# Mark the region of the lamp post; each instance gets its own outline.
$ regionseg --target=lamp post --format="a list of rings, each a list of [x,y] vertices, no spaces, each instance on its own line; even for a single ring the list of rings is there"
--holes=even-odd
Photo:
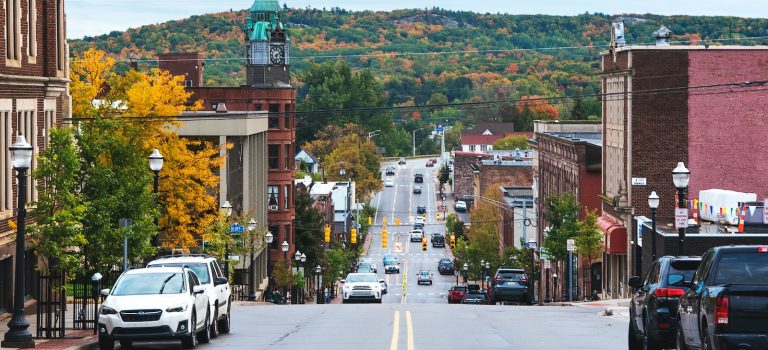
[[[149,158],[149,167],[154,174],[153,191],[156,199],[158,195],[159,179],[159,172],[162,170],[164,162],[164,158],[161,154],[158,149],[154,149]],[[158,241],[159,231],[152,238],[151,243],[153,247],[158,247]],[[154,217],[154,222],[156,229],[159,230],[158,217]]]
[[[257,227],[257,222],[252,217],[248,222],[246,227],[249,232],[250,238],[250,243],[249,278],[249,293],[247,299],[249,301],[255,301],[256,299],[254,284],[255,277],[254,260],[255,259],[253,231]]]
[[[316,284],[316,304],[324,304],[323,291],[321,278],[322,274],[322,267],[318,264],[315,269],[317,283]]]
[[[345,197],[345,205],[344,228],[344,243],[346,244],[347,240],[347,236],[349,232],[348,229],[347,223],[349,220],[350,209],[349,206],[350,199],[349,201],[351,186],[351,178],[347,183],[347,193]],[[346,174],[346,170],[342,167],[339,171],[339,175],[343,178]]]
[[[281,246],[281,247],[283,254],[283,258],[284,262],[289,270],[290,270],[290,262],[287,257],[287,253],[289,249],[289,245],[287,241],[284,240],[284,241]],[[286,292],[286,288],[287,287],[283,286],[283,298],[285,298],[287,293]]]
[[[535,253],[537,248],[537,244],[536,237],[532,235],[528,242],[528,246],[531,251],[531,272],[529,280],[531,284],[528,286],[530,297],[531,304],[535,299],[535,295],[533,290],[534,288],[535,279],[533,277],[535,270]]]
[[[466,283],[466,278],[467,272],[469,267],[467,263],[464,263],[462,267],[463,269],[463,276],[465,280]]]
[[[491,262],[487,261],[485,263],[485,273],[484,280],[489,277],[490,271],[490,263]],[[486,285],[487,288],[490,288],[490,282],[487,282]]]
[[[481,288],[485,289],[485,260],[483,259],[480,264],[481,270]]]
[[[269,256],[270,247],[274,239],[274,238],[273,234],[269,231],[268,230],[264,237],[264,241],[266,244],[266,263],[267,269],[268,285],[267,287],[269,291],[271,291],[270,287],[270,283],[269,274],[270,273],[269,264],[270,263]]]
[[[227,228],[227,239],[225,239],[225,255],[224,259],[225,263],[225,275],[229,280],[229,272],[230,268],[229,263],[229,235],[230,233]],[[227,220],[228,225],[228,220],[232,213],[232,206],[229,201],[225,201],[221,208],[225,213]]]
[[[687,189],[690,177],[690,171],[685,166],[683,162],[678,162],[677,167],[672,171],[673,183],[677,190],[678,200],[678,205],[679,209],[684,209],[687,213],[687,207],[685,197],[685,192]],[[684,244],[687,222],[687,215],[686,218],[686,225],[681,225],[678,229],[678,255],[684,255]]]
[[[648,198],[648,204],[651,210],[652,232],[651,231],[652,238],[651,236],[652,256],[652,262],[655,262],[657,257],[656,248],[656,211],[659,205],[660,199],[656,192],[652,191]]]
[[[301,258],[300,260],[302,268],[303,268],[304,265],[307,259],[307,256],[303,253],[301,254]],[[303,289],[301,289],[300,298],[300,300],[299,298],[301,304],[304,304],[304,296],[305,290]],[[304,277],[305,281],[305,286],[306,284],[306,277],[304,273],[304,270],[302,269],[302,276]]]
[[[302,254],[298,249],[295,251],[294,258],[296,261],[296,275],[298,275],[300,271],[302,265],[300,264],[302,263],[301,258]],[[298,304],[300,299],[299,296],[299,289],[293,287],[299,287],[297,286],[293,286],[292,289],[292,303],[297,304]]]
[[[413,146],[413,157],[417,156],[416,155],[416,146],[415,133],[418,131],[423,130],[423,128],[420,128],[413,130],[412,134]]]
[[[28,329],[29,324],[24,315],[24,301],[25,241],[26,199],[27,184],[26,174],[31,165],[33,148],[25,139],[23,135],[19,134],[15,143],[9,147],[11,153],[13,168],[17,171],[18,191],[17,227],[16,240],[13,317],[8,323],[8,329],[1,344],[2,347],[23,348],[29,348],[35,346],[32,336]]]

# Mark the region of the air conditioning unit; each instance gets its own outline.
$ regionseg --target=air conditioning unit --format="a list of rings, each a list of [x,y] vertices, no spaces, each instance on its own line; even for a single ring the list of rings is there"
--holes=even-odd
[[[278,210],[278,206],[276,205],[271,205],[267,208],[270,210]]]

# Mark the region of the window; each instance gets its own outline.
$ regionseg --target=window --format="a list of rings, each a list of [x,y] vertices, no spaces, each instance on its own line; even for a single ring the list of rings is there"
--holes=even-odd
[[[290,207],[290,200],[291,186],[289,185],[285,185],[284,198],[284,207],[285,209],[289,209]]]
[[[29,57],[30,62],[34,63],[37,52],[37,0],[28,0],[27,22],[28,24],[27,47],[27,54]]]
[[[278,203],[279,195],[279,186],[268,186],[268,206],[269,210],[276,210],[278,209],[279,201]]]
[[[36,107],[37,101],[34,99],[29,99],[27,100],[17,100],[17,114],[19,126],[18,128],[19,132],[23,135],[28,143],[33,146],[33,156],[30,169],[27,174],[31,174],[36,168],[36,156],[39,152],[39,148],[37,143],[38,133]],[[29,201],[37,201],[37,188],[34,181],[29,181],[27,188],[27,197]]]
[[[12,143],[12,133],[11,100],[0,100],[0,189],[0,212],[8,211],[12,210],[13,203],[12,194],[12,163],[9,148]]]
[[[481,151],[487,151],[488,146],[486,145],[481,145]]]
[[[47,148],[49,144],[50,138],[51,129],[55,126],[55,110],[44,110],[44,124],[42,132],[43,139],[44,145]]]
[[[283,242],[279,240],[280,235],[278,226],[270,225],[268,229],[272,234],[273,236],[273,240],[271,244],[269,245],[271,249],[277,248],[277,246]]]
[[[21,31],[20,0],[5,0],[5,31],[6,53],[6,65],[20,66],[21,52],[21,47],[20,43]]]
[[[475,145],[469,145],[469,151],[474,152],[475,150]]]
[[[279,161],[280,145],[268,145],[268,154],[269,170],[278,170],[279,168]]]
[[[292,129],[292,125],[291,121],[293,117],[293,113],[292,105],[290,104],[285,104],[284,109],[285,107],[284,120],[284,128],[287,129]]]
[[[62,71],[65,69],[66,61],[66,49],[65,24],[64,17],[65,19],[64,8],[64,0],[56,0],[56,26],[57,34],[56,57],[57,70]]]
[[[276,104],[270,104],[269,106],[268,117],[268,125],[269,129],[279,129],[280,127],[279,122],[280,124],[280,117],[279,113],[280,105]]]
[[[284,153],[284,166],[285,170],[291,170],[293,167],[293,162],[291,158],[292,153],[291,150],[291,145],[289,144],[285,144],[287,145],[284,145],[285,152]]]

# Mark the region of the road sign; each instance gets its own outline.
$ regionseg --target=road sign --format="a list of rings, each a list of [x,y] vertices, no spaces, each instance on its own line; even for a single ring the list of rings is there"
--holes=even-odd
[[[239,233],[244,232],[244,226],[241,225],[237,223],[235,223],[230,226],[229,227],[229,232],[234,233]]]
[[[435,130],[436,132],[440,133],[444,131],[444,127],[442,125],[438,124]]]
[[[402,243],[398,242],[394,244],[394,252],[398,253],[402,252]]]
[[[573,239],[568,239],[567,242],[567,251],[572,252],[576,250],[575,244],[575,240]]]
[[[545,269],[549,269],[551,268],[551,264],[549,260],[544,260],[544,267]]]
[[[688,212],[687,208],[678,208],[676,209],[675,210],[675,226],[677,229],[682,228],[687,228],[688,226]]]

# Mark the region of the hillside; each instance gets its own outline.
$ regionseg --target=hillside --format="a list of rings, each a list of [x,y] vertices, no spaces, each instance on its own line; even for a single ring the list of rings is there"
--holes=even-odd
[[[768,19],[749,19],[730,17],[711,17],[634,15],[621,17],[586,13],[578,16],[504,15],[449,11],[436,8],[429,10],[400,10],[389,12],[351,12],[343,10],[289,9],[284,13],[292,38],[292,70],[300,87],[300,75],[311,63],[340,58],[359,68],[370,68],[384,83],[388,105],[423,104],[439,92],[450,102],[514,99],[532,95],[544,96],[587,95],[598,92],[599,52],[607,48],[611,21],[625,20],[627,42],[631,44],[653,44],[652,32],[663,23],[674,32],[673,40],[694,43],[753,45],[764,43],[766,39],[730,40],[765,36]],[[157,52],[201,51],[211,60],[206,63],[206,84],[210,86],[233,86],[244,82],[244,38],[240,28],[245,11],[233,11],[201,16],[71,41],[72,52],[78,53],[92,46],[106,51],[125,61],[131,52],[145,59],[154,59]],[[562,111],[568,111],[570,106],[557,106]]]

